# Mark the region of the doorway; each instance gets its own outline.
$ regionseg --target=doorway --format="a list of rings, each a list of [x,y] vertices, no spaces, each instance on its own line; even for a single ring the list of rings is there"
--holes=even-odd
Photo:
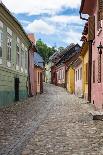
[[[19,101],[19,78],[15,78],[15,101]]]

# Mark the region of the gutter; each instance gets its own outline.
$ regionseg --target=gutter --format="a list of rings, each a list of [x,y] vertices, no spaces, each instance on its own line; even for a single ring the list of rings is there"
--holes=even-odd
[[[88,21],[88,19],[82,17],[82,13],[85,1],[86,0],[82,0],[80,9],[79,13],[80,15],[80,19]]]

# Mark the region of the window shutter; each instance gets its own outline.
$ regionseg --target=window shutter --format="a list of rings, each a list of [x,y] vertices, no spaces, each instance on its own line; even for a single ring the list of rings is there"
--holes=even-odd
[[[100,20],[102,20],[103,18],[103,0],[98,0],[98,10],[100,14]]]
[[[95,36],[95,16],[90,16],[88,22],[88,41],[93,40],[94,40]]]

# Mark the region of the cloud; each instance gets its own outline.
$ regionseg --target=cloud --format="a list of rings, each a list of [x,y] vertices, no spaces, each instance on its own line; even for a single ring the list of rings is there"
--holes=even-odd
[[[65,39],[63,40],[64,42],[69,44],[70,43],[79,43],[81,46],[81,40],[80,42],[81,37],[81,33],[80,33],[76,31],[73,31],[72,29],[67,33],[65,35]]]
[[[29,26],[26,27],[27,31],[34,33],[37,32],[43,34],[50,35],[55,33],[55,28],[51,25],[50,25],[44,21],[40,19],[41,20],[36,20],[34,21],[27,25]]]
[[[21,20],[19,21],[23,24],[30,24],[30,21],[25,20]]]
[[[45,13],[50,14],[55,14],[60,11],[64,8],[78,8],[80,6],[81,0],[74,0],[76,1],[70,0],[36,0],[38,1],[34,0],[21,0],[23,1],[19,0],[2,0],[2,1],[8,8],[8,10],[9,8],[11,12],[19,14],[17,13],[26,13],[30,15],[36,15]]]
[[[83,22],[80,18],[79,16],[70,16],[64,15],[60,15],[58,16],[52,16],[51,18],[47,18],[47,20],[53,22],[53,23],[57,23],[61,24],[59,23],[64,24],[64,23],[67,24],[77,24],[77,22],[80,26],[81,24],[82,26]]]

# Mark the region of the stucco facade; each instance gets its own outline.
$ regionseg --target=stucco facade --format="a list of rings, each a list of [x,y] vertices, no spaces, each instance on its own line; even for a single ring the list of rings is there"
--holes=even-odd
[[[75,95],[80,96],[78,97],[82,97],[83,93],[82,90],[82,63],[81,63],[75,67]]]
[[[101,72],[100,70],[101,74],[101,80],[99,83],[98,71],[99,73],[99,65],[98,67],[99,63],[98,65],[99,61],[98,63],[99,59],[98,61],[99,53],[97,48],[100,44],[100,41],[103,46],[103,20],[101,20],[101,27],[98,31],[97,26],[97,15],[98,7],[95,3],[96,6],[94,11],[95,21],[95,42],[93,42],[92,49],[93,50],[92,55],[92,71],[93,69],[95,73],[92,72],[92,102],[95,106],[95,107],[99,109],[103,109],[103,60],[102,62],[103,58],[103,54],[101,54]],[[94,75],[95,77],[94,82],[93,79],[93,74],[96,74]],[[95,63],[95,68],[93,67],[93,63]]]
[[[57,85],[60,86],[65,87],[65,64],[59,66],[58,65],[56,69],[57,79]]]
[[[49,63],[45,65],[45,82],[50,83],[51,83],[51,70],[52,62],[50,61]]]
[[[39,93],[43,93],[43,80],[44,66],[44,61],[41,56],[40,56],[38,52],[35,52],[34,55],[34,86],[35,94]]]
[[[30,44],[29,39],[28,39],[26,34],[19,23],[18,22],[11,14],[1,2],[0,4],[0,106],[5,106],[17,100],[21,100],[27,98],[28,94],[28,51]]]
[[[75,69],[74,71],[73,67],[69,67],[66,74],[67,78],[67,91],[72,94],[75,92]]]
[[[86,43],[88,42],[84,43],[81,51],[82,65],[82,89],[83,95],[85,100],[88,100],[88,52],[89,54],[88,47],[88,43]]]
[[[90,36],[89,43],[89,45],[92,41],[92,46],[89,50],[89,55],[91,52],[92,56],[91,57],[92,63],[91,86],[91,101],[95,106],[96,109],[103,109],[103,76],[102,72],[103,64],[103,56],[102,51],[103,49],[99,50],[98,49],[97,47],[101,44],[103,47],[103,1],[101,0],[93,0],[89,1],[89,0],[86,1],[82,0],[81,11],[83,14],[87,14],[89,15],[89,19],[88,21],[90,22],[89,27],[88,35]]]

